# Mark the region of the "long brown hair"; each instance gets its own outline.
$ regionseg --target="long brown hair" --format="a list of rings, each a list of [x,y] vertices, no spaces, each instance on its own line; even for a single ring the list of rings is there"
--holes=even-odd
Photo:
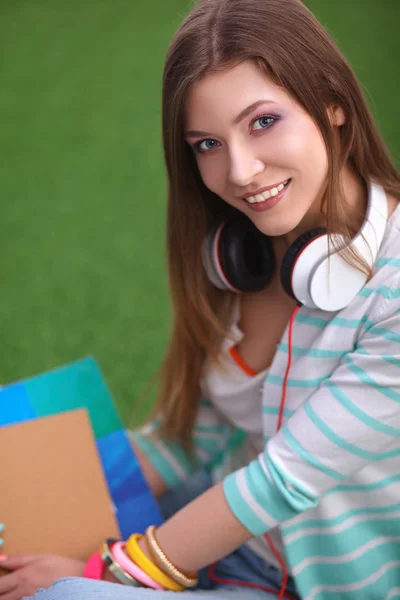
[[[314,119],[323,136],[327,150],[329,167],[324,204],[328,233],[349,236],[351,229],[347,219],[344,198],[338,200],[339,174],[344,164],[348,164],[361,181],[375,180],[389,193],[400,199],[400,179],[374,122],[354,73],[327,33],[306,7],[298,0],[200,0],[192,9],[173,38],[167,54],[163,78],[163,140],[168,179],[167,243],[169,279],[173,310],[173,330],[164,361],[159,374],[159,391],[155,410],[161,417],[160,436],[179,441],[189,450],[200,393],[200,382],[205,356],[217,361],[222,339],[228,332],[233,298],[231,293],[218,291],[208,281],[201,262],[201,246],[209,228],[230,216],[234,209],[205,187],[199,174],[193,153],[184,140],[184,106],[189,89],[206,74],[246,60],[253,60],[271,80],[284,88]],[[347,120],[336,135],[329,121],[327,107],[338,106],[344,110]],[[357,255],[345,258],[363,271],[366,267]]]

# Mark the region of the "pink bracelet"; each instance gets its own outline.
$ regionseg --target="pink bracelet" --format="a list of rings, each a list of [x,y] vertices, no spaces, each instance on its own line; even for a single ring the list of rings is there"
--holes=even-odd
[[[91,555],[87,562],[85,566],[83,577],[97,580],[101,580],[102,578],[104,567],[104,563],[99,552],[98,551]]]
[[[121,541],[113,544],[111,550],[111,552],[118,564],[129,574],[141,583],[153,589],[160,590],[165,590],[166,588],[154,580],[140,568],[128,557],[124,551],[125,542]]]

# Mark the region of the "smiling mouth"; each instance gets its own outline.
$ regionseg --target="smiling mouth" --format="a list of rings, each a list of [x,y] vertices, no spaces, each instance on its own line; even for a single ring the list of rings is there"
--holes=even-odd
[[[264,202],[270,198],[278,195],[290,182],[292,178],[290,178],[283,183],[282,183],[277,186],[263,192],[254,196],[250,196],[244,199],[247,202],[251,204]]]

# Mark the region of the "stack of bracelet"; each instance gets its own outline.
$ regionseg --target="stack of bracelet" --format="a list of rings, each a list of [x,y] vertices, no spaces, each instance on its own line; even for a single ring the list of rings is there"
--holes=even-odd
[[[107,568],[120,583],[136,587],[145,587],[159,590],[182,591],[187,588],[194,587],[198,584],[197,574],[184,574],[168,559],[157,540],[155,525],[147,528],[145,536],[138,534],[131,535],[126,543],[112,538],[106,540],[99,551],[94,553],[87,562],[84,573],[84,577],[101,580],[103,576],[104,569]],[[152,560],[140,548],[139,543],[144,537]]]

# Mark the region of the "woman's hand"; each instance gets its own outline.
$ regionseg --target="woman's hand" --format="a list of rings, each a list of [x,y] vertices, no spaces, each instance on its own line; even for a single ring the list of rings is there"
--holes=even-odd
[[[0,577],[0,600],[21,600],[22,597],[32,595],[40,588],[47,588],[58,579],[65,577],[82,577],[84,572],[85,562],[55,555],[41,554],[36,555],[18,555],[0,560],[0,568],[9,572]]]

